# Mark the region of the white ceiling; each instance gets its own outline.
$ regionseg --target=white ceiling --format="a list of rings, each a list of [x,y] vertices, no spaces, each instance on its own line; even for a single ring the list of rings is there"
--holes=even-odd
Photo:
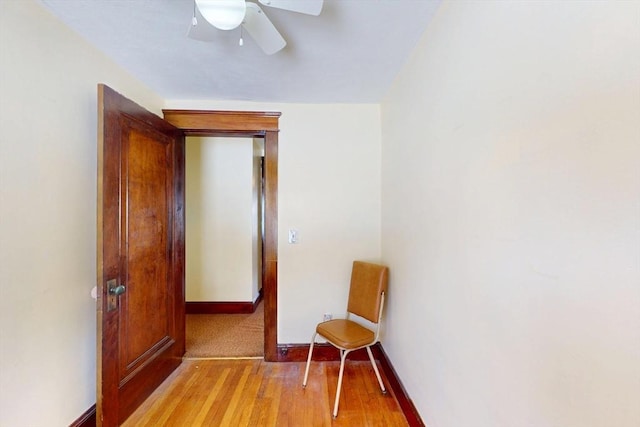
[[[240,30],[220,31],[216,42],[198,42],[186,36],[193,12],[193,0],[40,0],[43,5],[69,26],[165,99],[203,99],[314,103],[367,103],[380,101],[438,8],[442,0],[325,0],[321,15],[317,17],[261,6],[288,43],[283,50],[271,56],[265,55],[246,33],[244,47],[238,45]]]

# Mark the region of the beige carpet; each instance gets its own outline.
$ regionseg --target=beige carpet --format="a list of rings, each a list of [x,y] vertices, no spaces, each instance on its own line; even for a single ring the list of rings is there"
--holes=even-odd
[[[186,319],[186,352],[185,357],[205,358],[210,357],[251,357],[264,356],[264,303],[261,302],[254,313],[250,314],[187,314]]]

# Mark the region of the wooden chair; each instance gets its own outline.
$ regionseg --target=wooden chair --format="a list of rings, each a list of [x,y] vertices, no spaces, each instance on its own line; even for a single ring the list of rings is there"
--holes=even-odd
[[[385,294],[387,293],[389,271],[387,267],[360,261],[354,261],[352,271],[346,318],[330,320],[318,324],[311,340],[303,383],[303,387],[306,387],[311,360],[316,337],[318,334],[340,350],[341,360],[339,375],[333,414],[333,418],[337,417],[341,389],[346,356],[351,352],[362,348],[366,348],[383,394],[386,390],[371,351],[370,346],[376,343],[378,339]],[[371,322],[374,326],[373,330],[351,319],[353,314]]]

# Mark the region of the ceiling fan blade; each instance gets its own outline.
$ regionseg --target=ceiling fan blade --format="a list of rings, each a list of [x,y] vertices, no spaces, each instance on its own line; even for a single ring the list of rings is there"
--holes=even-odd
[[[257,4],[248,1],[246,10],[245,19],[242,25],[244,28],[267,55],[274,54],[286,46],[286,42],[269,19],[260,8]]]
[[[218,30],[213,26],[203,17],[198,8],[195,8],[196,25],[190,25],[187,35],[188,37],[196,40],[209,42],[216,39]]]
[[[300,13],[317,16],[321,13],[323,5],[323,0],[259,0],[260,3],[266,6]]]

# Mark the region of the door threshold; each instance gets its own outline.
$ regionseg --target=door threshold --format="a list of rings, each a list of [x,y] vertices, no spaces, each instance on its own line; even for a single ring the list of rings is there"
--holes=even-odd
[[[190,360],[251,360],[264,359],[264,356],[231,356],[227,357],[221,356],[223,357],[183,357],[184,362],[185,361]]]

